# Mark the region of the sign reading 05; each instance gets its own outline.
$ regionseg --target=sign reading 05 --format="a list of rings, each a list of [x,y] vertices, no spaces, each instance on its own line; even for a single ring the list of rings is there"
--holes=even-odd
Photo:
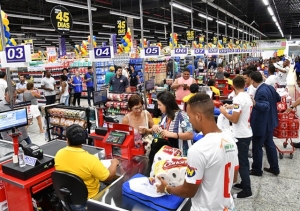
[[[122,36],[126,35],[127,29],[127,24],[126,20],[122,19],[118,20],[117,21],[117,26],[116,24],[117,32],[117,36]]]
[[[186,31],[187,40],[190,41],[194,41],[195,37],[195,31],[193,30],[190,30]]]
[[[59,5],[54,7],[53,8],[50,15],[52,24],[56,31],[61,34],[66,34],[70,32],[73,26],[73,19],[71,14],[68,9],[62,6]]]

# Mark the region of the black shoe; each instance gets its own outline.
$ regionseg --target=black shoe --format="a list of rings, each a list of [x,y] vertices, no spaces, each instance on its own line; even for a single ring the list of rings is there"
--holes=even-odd
[[[269,168],[264,168],[264,171],[274,174],[276,176],[281,172],[277,171],[276,171]]]
[[[233,188],[239,189],[243,189],[242,184],[240,183],[236,183],[238,184],[233,185]]]
[[[244,198],[252,196],[252,191],[245,191],[243,190],[237,194],[237,198]]]
[[[259,173],[252,170],[250,170],[250,175],[257,176],[262,176],[262,173]]]
[[[294,148],[300,148],[300,142],[296,143],[293,143]]]

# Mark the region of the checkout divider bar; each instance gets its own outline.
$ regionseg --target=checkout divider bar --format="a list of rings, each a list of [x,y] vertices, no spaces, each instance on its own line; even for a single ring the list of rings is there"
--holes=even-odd
[[[103,208],[100,210],[105,211],[129,211],[129,210],[124,209],[114,206],[109,205],[105,203],[101,202],[91,199],[89,199],[87,203],[88,209],[88,210],[93,211],[99,210],[99,208]],[[92,205],[96,205],[95,207]]]

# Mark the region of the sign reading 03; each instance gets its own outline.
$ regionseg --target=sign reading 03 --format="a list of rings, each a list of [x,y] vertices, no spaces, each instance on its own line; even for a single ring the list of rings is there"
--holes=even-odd
[[[125,19],[121,19],[117,20],[116,29],[117,27],[117,36],[122,36],[126,35],[127,29],[127,23]]]
[[[53,8],[50,15],[52,24],[56,31],[61,34],[66,34],[70,32],[73,26],[73,19],[71,14],[68,9],[62,6],[59,5],[54,7]]]

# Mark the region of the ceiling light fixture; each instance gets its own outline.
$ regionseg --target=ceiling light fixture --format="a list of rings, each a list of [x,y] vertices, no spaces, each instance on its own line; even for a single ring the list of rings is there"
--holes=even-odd
[[[23,15],[11,14],[7,14],[9,18],[10,17],[20,18],[27,19],[38,20],[42,20],[43,22],[44,18],[43,17],[39,17],[31,16]]]
[[[58,0],[46,0],[46,2],[55,4],[68,6],[73,7],[84,9],[87,9],[88,11],[88,6],[83,5],[79,4],[78,4],[67,2],[62,1]],[[92,12],[93,11],[97,11],[97,8],[93,7],[91,7]]]
[[[80,25],[84,25],[89,26],[89,23],[83,22],[73,21],[73,24]]]
[[[237,29],[238,31],[243,32],[243,30],[241,29]]]
[[[142,36],[145,38],[155,38],[152,36]]]
[[[173,26],[181,28],[183,28],[187,29],[189,27],[176,24],[173,24]]]
[[[36,36],[43,37],[62,37],[59,35],[50,35],[44,34],[46,35],[42,34],[36,34]]]
[[[272,17],[274,14],[274,13],[271,7],[269,5],[267,9],[269,13]]]
[[[110,33],[102,32],[98,32],[98,34],[105,35],[112,35],[116,33]]]
[[[168,25],[168,22],[160,21],[161,20],[148,19],[149,22],[160,23],[161,24]]]
[[[214,19],[212,18],[200,13],[198,13],[198,17],[199,16],[203,18],[206,18],[207,20],[212,21]]]
[[[231,25],[228,25],[229,28],[236,29],[236,27]]]
[[[226,23],[216,20],[216,22],[222,25],[226,26]]]
[[[274,21],[276,24],[277,20],[275,16],[272,16],[273,21]]]
[[[132,30],[136,31],[141,31],[141,29],[140,29],[135,28],[135,29]],[[150,30],[145,30],[144,28],[143,32],[150,32]]]
[[[49,31],[55,31],[55,29],[47,28],[32,27],[30,27],[22,26],[21,29],[34,30]]]
[[[193,30],[198,31],[202,32],[201,31],[203,30],[197,28],[193,28]]]
[[[111,25],[102,25],[102,27],[107,28],[115,28],[115,26]]]
[[[165,32],[159,31],[154,31],[154,33],[161,34],[167,34]]]
[[[11,32],[10,35],[21,36],[25,36],[25,34],[23,33],[15,33]]]
[[[170,1],[170,5],[177,8],[187,12],[192,13],[192,10],[191,9],[176,3],[171,3]]]
[[[71,32],[76,33],[89,34],[90,34],[90,32],[82,31],[71,30]]]
[[[135,19],[140,19],[140,16],[138,16],[127,14],[114,11],[110,11],[109,13],[113,15],[121,16],[126,17],[127,17]]]
[[[268,0],[262,0],[266,7],[267,5],[268,7],[269,3]]]

